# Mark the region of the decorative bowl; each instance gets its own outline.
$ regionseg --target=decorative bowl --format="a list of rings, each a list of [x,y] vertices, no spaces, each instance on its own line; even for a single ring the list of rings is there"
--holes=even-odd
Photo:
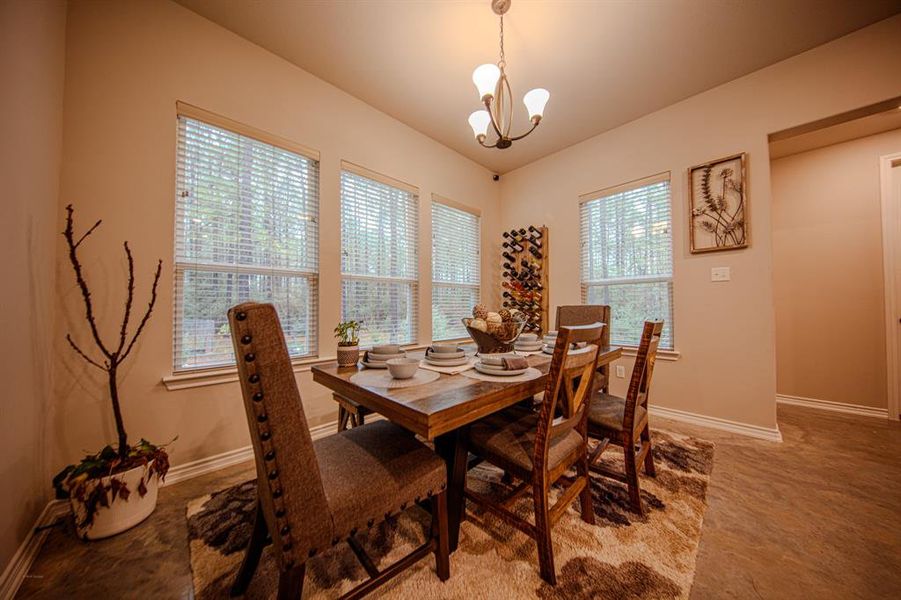
[[[387,361],[387,368],[392,377],[396,379],[408,379],[414,376],[419,367],[419,360],[410,358],[396,358]]]
[[[514,351],[514,342],[522,331],[526,323],[525,319],[515,317],[512,321],[501,323],[495,328],[484,331],[470,327],[471,318],[464,318],[462,321],[470,336],[477,345],[479,354],[494,354]]]

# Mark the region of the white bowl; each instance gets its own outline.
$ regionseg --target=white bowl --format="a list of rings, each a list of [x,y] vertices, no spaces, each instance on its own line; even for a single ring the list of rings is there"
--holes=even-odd
[[[435,343],[431,345],[431,353],[438,354],[449,354],[458,353],[460,350],[458,344],[446,343]]]
[[[521,333],[517,340],[518,341],[528,344],[536,343],[538,340],[538,335],[534,333]]]
[[[387,361],[387,367],[392,377],[398,379],[409,379],[415,375],[419,367],[419,360],[410,358],[396,358]]]
[[[371,352],[378,354],[397,354],[401,352],[400,345],[396,344],[383,344],[381,345],[376,345],[372,347]]]

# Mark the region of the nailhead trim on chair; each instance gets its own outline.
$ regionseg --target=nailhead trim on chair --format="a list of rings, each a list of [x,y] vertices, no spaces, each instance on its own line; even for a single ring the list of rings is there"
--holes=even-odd
[[[264,452],[264,460],[271,469],[267,477],[274,506],[274,514],[277,521],[275,525],[282,539],[281,547],[284,563],[290,567],[296,563],[296,556],[291,552],[294,546],[290,533],[290,526],[285,520],[286,510],[283,501],[283,489],[279,481],[279,472],[276,460],[276,451],[271,432],[266,426],[268,418],[263,401],[265,397],[262,387],[261,378],[259,374],[255,372],[248,375],[248,382],[257,387],[252,396],[254,403],[258,425],[258,432]],[[241,343],[247,347],[252,343],[253,337],[250,331],[245,331],[241,338]],[[252,346],[244,356],[245,362],[252,366],[256,358]],[[247,314],[242,311],[234,315],[237,321],[242,322],[246,320]],[[316,553],[316,549],[309,549],[310,558]]]

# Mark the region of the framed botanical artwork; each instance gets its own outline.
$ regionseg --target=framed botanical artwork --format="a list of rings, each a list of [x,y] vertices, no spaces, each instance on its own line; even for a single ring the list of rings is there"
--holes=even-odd
[[[750,235],[749,203],[747,193],[747,156],[745,152],[693,167],[689,171],[690,199],[690,252],[697,253],[745,248],[749,245]]]

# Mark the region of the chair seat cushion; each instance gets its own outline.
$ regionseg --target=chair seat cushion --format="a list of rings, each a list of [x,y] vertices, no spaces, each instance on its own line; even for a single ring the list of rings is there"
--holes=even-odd
[[[530,410],[516,406],[509,409],[495,413],[476,422],[471,426],[469,439],[471,451],[489,460],[496,457],[529,473],[533,468],[533,453],[538,421],[538,414]],[[583,437],[573,429],[552,438],[548,454],[548,469],[552,470],[583,443]]]
[[[588,419],[589,427],[595,429],[600,428],[618,432],[622,432],[625,409],[625,399],[608,394],[598,393],[591,398],[588,409]],[[639,405],[636,409],[634,425],[635,431],[640,428],[646,417],[646,409]]]
[[[444,461],[408,431],[387,421],[379,421],[315,440],[314,445],[325,492],[337,536],[344,535],[352,529],[366,527],[369,521],[380,522],[388,513],[395,514],[416,501],[441,492],[446,486],[446,469]]]

